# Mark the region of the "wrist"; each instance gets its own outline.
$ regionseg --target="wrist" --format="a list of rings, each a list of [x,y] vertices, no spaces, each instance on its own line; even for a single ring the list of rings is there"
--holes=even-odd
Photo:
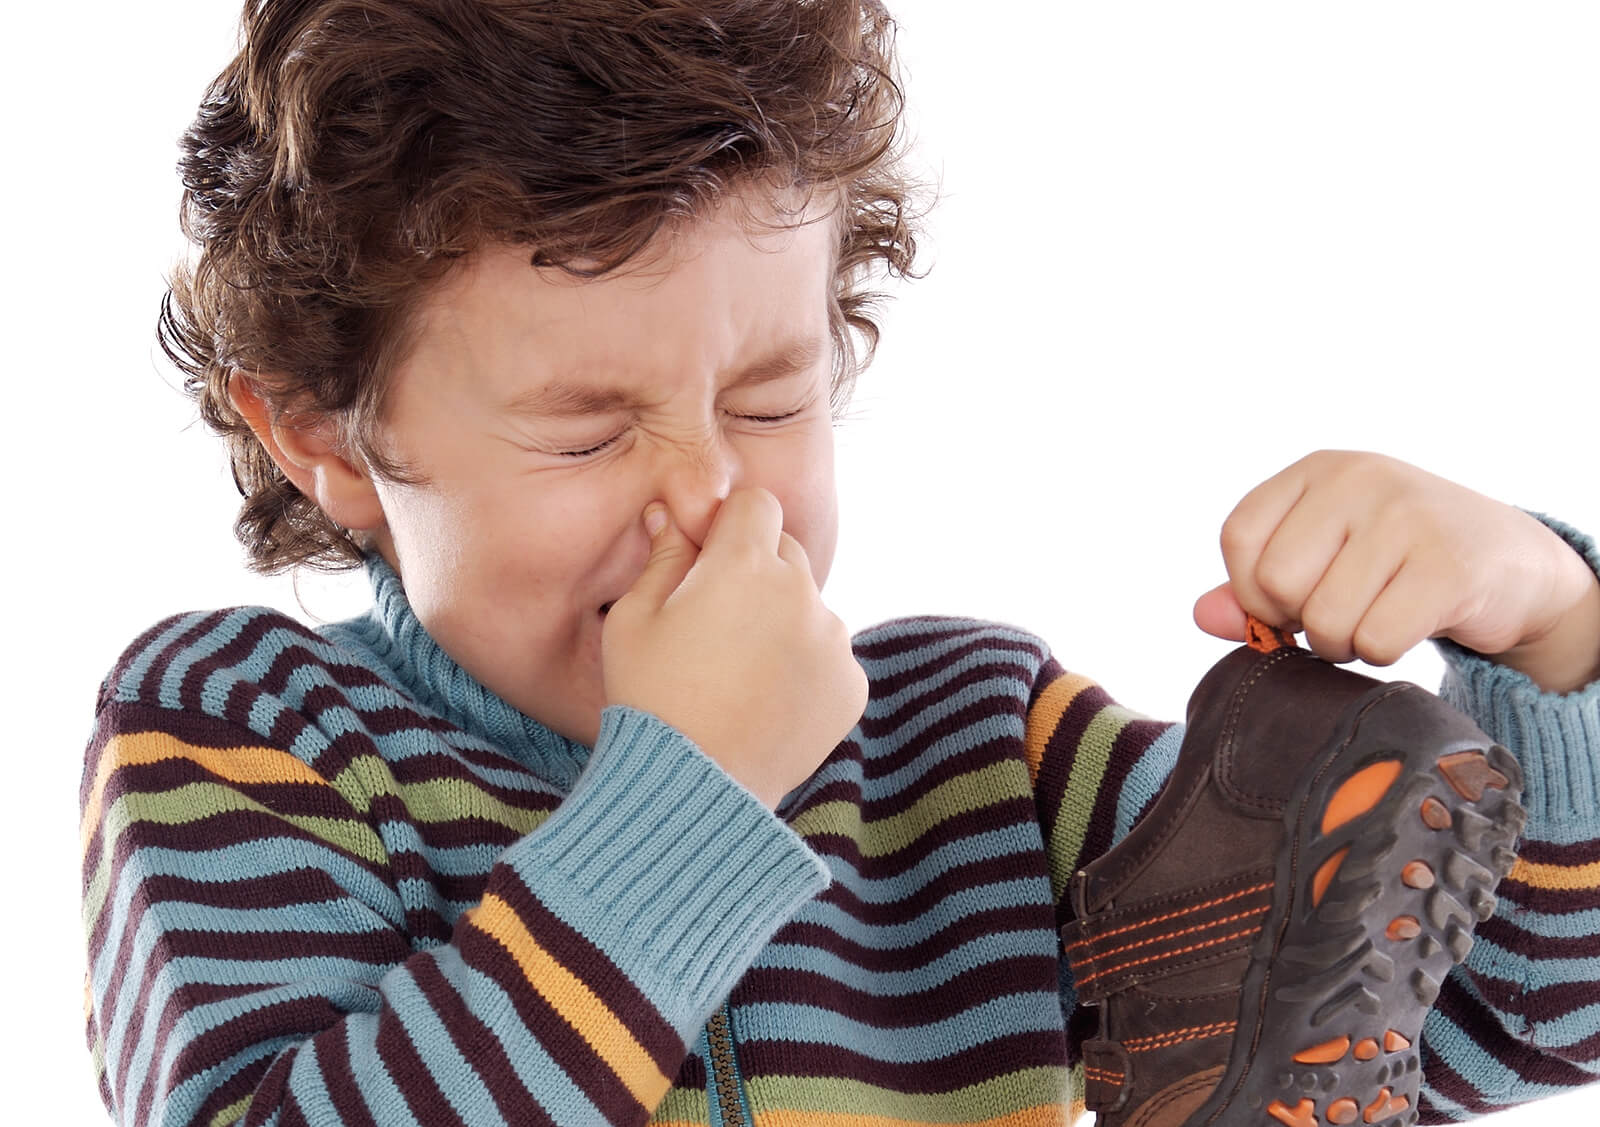
[[[1573,552],[1573,562],[1583,570],[1582,593],[1574,604],[1557,616],[1551,626],[1537,636],[1526,640],[1509,650],[1491,657],[1494,661],[1525,674],[1546,692],[1568,693],[1600,679],[1600,581],[1580,556]]]

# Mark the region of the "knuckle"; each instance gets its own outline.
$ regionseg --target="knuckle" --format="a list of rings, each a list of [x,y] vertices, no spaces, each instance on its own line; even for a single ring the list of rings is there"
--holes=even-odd
[[[1371,665],[1380,666],[1392,665],[1402,657],[1405,651],[1403,646],[1377,629],[1368,627],[1359,627],[1355,632],[1353,648],[1361,659]]]

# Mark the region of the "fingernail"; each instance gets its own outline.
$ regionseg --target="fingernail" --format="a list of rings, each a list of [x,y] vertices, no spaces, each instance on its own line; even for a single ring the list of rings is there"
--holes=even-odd
[[[659,505],[652,505],[646,509],[644,516],[644,524],[648,534],[653,538],[665,527],[668,518],[664,507]]]

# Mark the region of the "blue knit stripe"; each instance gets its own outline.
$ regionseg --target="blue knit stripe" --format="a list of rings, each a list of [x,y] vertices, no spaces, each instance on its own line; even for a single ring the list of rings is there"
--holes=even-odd
[[[947,1020],[893,1027],[892,1031],[836,1011],[808,1005],[770,1003],[735,1007],[741,1030],[749,1037],[770,1040],[805,1042],[832,1046],[874,1061],[897,1064],[929,1063],[977,1048],[993,1039],[992,1031],[1023,1032],[1057,1032],[1063,1028],[1062,1012],[1056,994],[1013,994],[989,1000]]]

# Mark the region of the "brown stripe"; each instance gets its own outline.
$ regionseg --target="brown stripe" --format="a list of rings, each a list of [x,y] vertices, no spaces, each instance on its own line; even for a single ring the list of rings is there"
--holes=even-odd
[[[905,1063],[881,1061],[831,1045],[812,1042],[752,1040],[740,1041],[739,1061],[747,1076],[796,1076],[856,1080],[896,1092],[927,1095],[944,1094],[994,1078],[997,1071],[1012,1072],[1039,1067],[1066,1067],[1066,1045],[1060,1032],[1035,1032],[1004,1035],[954,1054]]]
[[[609,1123],[636,1123],[647,1117],[650,1109],[643,1108],[594,1047],[536,990],[530,988],[516,959],[497,941],[471,926],[462,928],[457,940],[466,964],[495,980],[505,990],[525,1027],[555,1063],[603,1114]]]
[[[205,614],[161,649],[147,667],[143,680],[132,688],[137,699],[155,702],[160,700],[160,687],[165,673],[175,658],[196,642],[211,632],[231,611],[224,609]]]
[[[705,1061],[698,1053],[690,1052],[686,1056],[672,1084],[673,1089],[705,1091],[707,1087]]]
[[[387,1007],[378,1014],[375,1044],[378,1052],[385,1062],[387,1073],[418,1121],[431,1127],[466,1127],[465,1123],[456,1112],[404,1028],[396,1011]]]
[[[819,897],[826,902],[835,904],[857,919],[871,923],[892,923],[910,921],[924,914],[950,892],[968,889],[985,880],[1047,878],[1043,853],[1020,849],[1016,852],[972,861],[939,874],[893,902],[862,901],[843,881],[835,881]],[[984,810],[972,811],[947,819],[946,833],[926,834],[908,848],[883,857],[861,857],[856,841],[839,835],[806,835],[806,844],[821,855],[850,862],[865,879],[885,880],[900,877],[925,862],[930,854],[984,828],[995,829],[1028,824],[1031,819],[1017,815],[1033,813],[1027,799],[1016,799]]]
[[[409,880],[426,881],[443,900],[462,906],[461,911],[481,901],[489,875],[487,871],[468,872],[457,874],[438,872],[432,868],[426,855],[409,849],[390,852],[390,871],[396,884]],[[484,843],[493,851],[491,857],[505,848],[494,842]]]
[[[469,1010],[458,991],[444,976],[433,958],[420,958],[408,963],[412,977],[448,1032],[453,1045],[483,1078],[486,1090],[507,1122],[530,1127],[554,1126],[554,1120],[534,1099],[523,1084],[499,1039],[491,1028]]]
[[[384,932],[261,931],[220,933],[208,930],[175,929],[166,932],[162,938],[170,959],[190,956],[217,957],[222,952],[235,964],[258,960],[265,961],[324,958],[346,960],[375,967],[391,966],[388,936]]]
[[[143,763],[125,763],[107,780],[106,797],[108,804],[116,798],[132,794],[155,795],[197,782],[218,784],[266,806],[275,814],[285,816],[307,816],[340,819],[364,819],[330,783],[292,781],[256,782],[231,779],[213,772],[195,760],[178,752],[171,757]]]
[[[998,624],[988,621],[959,616],[919,615],[887,620],[858,632],[852,646],[856,654],[867,660],[886,662],[891,659],[945,642],[994,632]],[[885,636],[863,640],[890,625],[895,629],[895,636]],[[996,639],[1000,641],[1013,641],[1009,639]]]
[[[899,691],[884,681],[905,680],[901,688],[911,688],[928,680],[936,682],[881,716],[861,716],[861,734],[891,747],[894,751],[882,761],[888,771],[914,759],[919,741],[933,740],[939,736],[922,733],[902,739],[900,730],[922,720],[924,714],[940,704],[947,704],[957,691],[977,685],[994,685],[995,680],[1011,680],[1017,687],[1013,696],[995,685],[995,697],[1004,698],[999,708],[1009,706],[1020,717],[1025,707],[1021,697],[1026,694],[1032,667],[1019,661],[988,660],[957,672],[945,672],[975,653],[994,648],[984,642],[976,642],[946,656],[936,668],[926,669],[916,676],[872,679],[872,691],[879,699]],[[933,732],[949,732],[956,726],[941,718]],[[971,706],[964,706],[958,712],[972,712]]]
[[[1531,863],[1567,866],[1576,866],[1590,864],[1600,861],[1600,838],[1564,845],[1533,839],[1524,839],[1517,848],[1522,860]]]
[[[827,802],[845,802],[858,808],[863,821],[869,824],[898,816],[926,797],[929,791],[944,783],[1007,762],[1016,763],[1023,781],[1015,798],[1025,798],[1027,791],[1025,769],[1021,755],[1021,740],[990,740],[976,746],[964,748],[946,747],[938,760],[925,757],[925,769],[919,778],[890,794],[871,800],[862,799],[862,781],[852,778],[835,779],[806,797],[808,807]],[[786,816],[786,820],[792,822],[798,818],[798,810]],[[994,801],[1004,801],[1013,796],[997,795]]]
[[[853,780],[840,780],[848,784],[843,790],[854,793],[850,801],[859,807],[863,822],[883,820],[902,814],[942,784],[1001,763],[1023,764],[1021,739],[995,739],[975,724],[961,734],[972,741],[970,746],[954,745],[954,726],[940,738],[947,742],[938,759],[922,756],[923,772],[882,797],[866,800],[861,797],[861,786]],[[993,704],[982,707],[971,716],[975,722],[985,715],[994,723]],[[1019,772],[1024,782],[1021,789],[1026,791],[1026,772]],[[837,792],[837,797],[844,797],[844,792]]]
[[[1425,1084],[1447,1099],[1464,1108],[1474,1117],[1488,1114],[1500,1109],[1498,1105],[1487,1102],[1476,1089],[1435,1054],[1423,1052],[1423,1076]],[[1451,1122],[1447,1116],[1442,1122]]]
[[[280,1089],[286,1079],[297,1052],[290,1050],[252,1062],[210,1089],[188,1121],[195,1124],[209,1124],[220,1112],[260,1089],[265,1089],[258,1097],[263,1105],[281,1101],[283,1096],[273,1089]],[[268,1107],[263,1107],[255,1114],[258,1122],[268,1115]]]
[[[292,826],[268,815],[250,811],[235,811],[225,815],[215,815],[201,822],[175,826],[142,821],[121,835],[113,848],[105,903],[88,936],[89,947],[97,953],[108,937],[105,933],[112,920],[111,903],[125,867],[136,852],[150,848],[165,848],[177,850],[215,848],[237,841],[258,844],[292,842],[304,836]],[[137,932],[138,920],[155,899],[146,895],[134,897],[132,908],[137,917],[124,924],[124,944]],[[128,951],[118,950],[116,960],[119,971],[128,955]],[[362,868],[383,875],[380,868],[358,860]],[[205,887],[220,891],[227,885],[219,882]],[[296,873],[322,872],[308,867]],[[303,898],[306,903],[318,902],[309,895]],[[155,878],[145,877],[141,885]],[[342,891],[341,896],[357,899]]]
[[[311,997],[280,1001],[239,1014],[186,1040],[174,1061],[167,1091],[171,1091],[243,1050],[267,1040],[282,1037],[305,1040],[339,1022],[345,1015],[325,998]],[[176,1024],[176,1012],[172,1022],[163,1017],[155,1045],[155,1059],[160,1058]],[[155,1082],[157,1070],[151,1069],[146,1081],[147,1087]]]
[[[1058,985],[1058,961],[1053,955],[998,958],[913,992],[883,995],[855,989],[831,976],[810,971],[773,967],[756,967],[749,970],[733,996],[740,1006],[759,1001],[793,1002],[827,1010],[869,1026],[886,1030],[909,1029],[950,1018],[1002,995],[1034,991],[1054,995]]]
[[[489,885],[512,907],[541,946],[554,958],[583,981],[614,1014],[624,1017],[633,1035],[665,1076],[673,1075],[686,1049],[676,1030],[661,1017],[656,1006],[623,971],[616,967],[607,955],[543,904],[509,866],[497,864]]]
[[[134,664],[156,641],[162,634],[182,620],[190,616],[187,612],[162,618],[140,634],[123,650],[102,682],[97,701],[97,711],[115,702],[125,685]]]
[[[416,822],[400,800],[385,801],[384,816],[389,819],[409,823],[424,846],[430,849],[452,849],[466,847],[488,847],[494,850],[490,857],[502,852],[522,836],[515,829],[497,821],[482,818],[466,817],[438,822]]]
[[[473,787],[511,806],[535,812],[553,810],[564,797],[548,789],[548,784],[524,768],[518,782],[506,783],[497,782],[474,770],[462,762],[462,757],[453,750],[447,753],[431,751],[383,763],[399,785],[418,785],[459,780],[469,781]],[[503,774],[507,765],[504,758],[493,766]]]
[[[1571,890],[1537,887],[1507,876],[1495,889],[1496,897],[1504,904],[1552,915],[1565,915],[1600,907],[1600,890],[1587,888]]]
[[[1574,1087],[1589,1083],[1594,1077],[1569,1063],[1523,1043],[1509,1034],[1491,1011],[1473,997],[1450,975],[1445,978],[1435,1006],[1442,1016],[1449,1018],[1473,1042],[1525,1082]]]
[[[1154,742],[1175,725],[1153,720],[1132,720],[1124,725],[1114,740],[1107,767],[1095,796],[1093,807],[1080,854],[1080,865],[1100,856],[1112,847],[1117,808],[1126,782],[1134,766]]]
[[[350,1027],[348,1021],[318,1036],[314,1043],[317,1062],[332,1105],[339,1116],[340,1127],[379,1127],[372,1110],[367,1104],[356,1081],[349,1051]]]
[[[1478,925],[1478,934],[1511,952],[1525,952],[1536,951],[1539,961],[1558,958],[1589,959],[1600,957],[1600,934],[1569,937],[1530,932],[1519,927],[1503,916],[1496,915]]]
[[[1079,692],[1063,712],[1055,728],[1046,741],[1039,771],[1034,783],[1035,799],[1043,840],[1049,842],[1060,814],[1080,743],[1090,723],[1101,710],[1114,702],[1099,685],[1091,684]]]
[[[952,814],[932,823],[903,847],[878,855],[863,855],[856,838],[835,833],[809,832],[802,835],[809,846],[823,855],[848,861],[864,879],[882,880],[901,877],[923,865],[933,853],[977,835],[1003,829],[1020,829],[1014,840],[1018,851],[1007,859],[1018,875],[1047,872],[1042,852],[1029,846],[1036,812],[1030,799],[1024,796],[998,799],[983,807]]]
[[[1038,932],[1051,937],[1046,944],[1053,947],[1054,926],[1049,907],[1033,902],[1016,906],[975,911],[951,921],[931,935],[905,947],[884,948],[867,946],[846,938],[827,926],[796,919],[780,928],[772,940],[773,945],[791,944],[813,947],[867,972],[901,972],[918,970],[951,951],[981,936],[1012,932]]]

